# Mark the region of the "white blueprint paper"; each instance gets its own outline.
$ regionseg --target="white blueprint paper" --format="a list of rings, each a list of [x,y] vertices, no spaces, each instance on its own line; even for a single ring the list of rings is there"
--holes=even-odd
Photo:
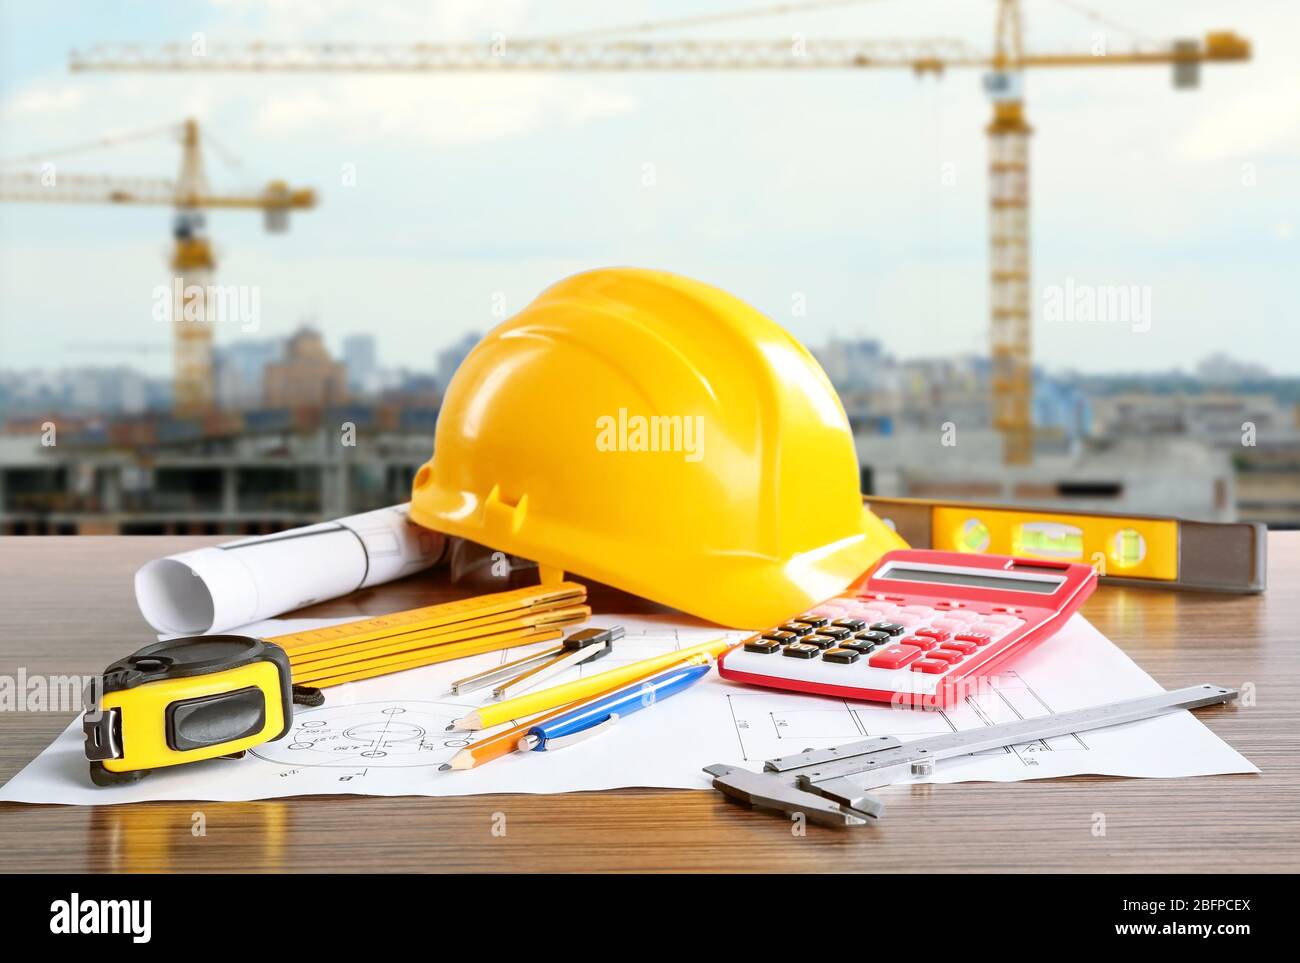
[[[145,620],[167,636],[221,632],[409,575],[434,565],[445,551],[446,537],[411,523],[407,503],[270,535],[250,537],[146,562],[134,577],[137,601]]]
[[[79,720],[1,790],[0,800],[90,805],[155,800],[247,800],[308,794],[441,795],[492,793],[550,793],[634,786],[706,789],[710,781],[701,768],[712,763],[740,764],[758,770],[766,758],[885,734],[908,739],[1142,696],[1161,690],[1132,660],[1077,614],[1060,633],[1003,671],[992,689],[950,711],[932,712],[754,688],[710,677],[687,691],[618,722],[607,732],[563,750],[514,754],[470,771],[437,771],[474,734],[445,730],[450,721],[491,698],[453,697],[448,683],[538,647],[475,657],[331,688],[324,707],[297,710],[290,734],[237,760],[213,760],[156,772],[131,787],[97,788],[89,781]],[[1006,781],[1084,774],[1159,778],[1259,771],[1186,711],[1154,719],[941,762],[927,782]],[[592,620],[597,625],[624,624],[628,635],[593,668],[572,670],[557,682],[717,637],[718,631],[670,619],[609,616]],[[245,629],[245,634],[268,635],[305,630],[341,620],[271,620]]]

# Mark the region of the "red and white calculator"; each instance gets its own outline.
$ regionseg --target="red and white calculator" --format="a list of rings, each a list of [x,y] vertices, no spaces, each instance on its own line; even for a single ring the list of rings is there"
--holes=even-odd
[[[839,596],[741,642],[718,659],[721,677],[756,685],[862,700],[892,702],[926,708],[950,707],[1001,666],[1055,634],[1097,586],[1095,569],[1085,564],[925,550],[898,550],[885,554],[870,572]]]

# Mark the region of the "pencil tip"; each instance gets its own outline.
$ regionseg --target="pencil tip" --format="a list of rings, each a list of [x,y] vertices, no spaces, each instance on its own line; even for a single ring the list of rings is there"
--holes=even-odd
[[[448,771],[453,767],[449,764],[445,763],[438,767],[438,771]]]

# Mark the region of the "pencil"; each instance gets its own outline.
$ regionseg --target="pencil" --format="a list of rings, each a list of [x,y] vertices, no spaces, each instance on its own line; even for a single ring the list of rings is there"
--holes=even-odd
[[[459,770],[466,770],[509,754],[517,748],[518,739],[537,723],[562,715],[578,707],[580,703],[564,704],[541,715],[505,730],[495,736],[472,745],[456,753],[449,762],[440,766],[438,771]],[[602,698],[617,687],[613,687],[606,692],[599,693],[580,702],[594,701]]]
[[[732,645],[724,638],[719,638],[677,651],[639,661],[585,678],[544,689],[483,707],[453,722],[447,729],[479,730],[491,727],[510,720],[524,717],[587,699],[599,693],[648,676],[697,656],[715,658]]]

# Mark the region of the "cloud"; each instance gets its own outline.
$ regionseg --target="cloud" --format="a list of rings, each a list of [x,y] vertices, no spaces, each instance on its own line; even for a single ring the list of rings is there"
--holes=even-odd
[[[0,116],[20,120],[34,116],[47,116],[53,114],[65,114],[81,107],[85,101],[85,91],[69,84],[53,84],[23,88],[0,104]]]
[[[1186,134],[1177,141],[1174,155],[1179,159],[1194,162],[1209,162],[1243,158],[1255,158],[1280,151],[1293,156],[1300,154],[1300,112],[1296,108],[1296,92],[1300,87],[1300,69],[1291,71],[1258,85],[1209,112]]]
[[[351,0],[210,0],[223,24],[241,18],[256,27],[261,37],[272,39],[286,37],[296,41],[306,40],[310,34],[319,34],[321,39],[363,39],[369,42],[435,40],[444,42],[483,39],[493,31],[514,32],[525,22],[529,6],[528,0],[496,0],[490,4],[477,0],[443,0],[437,3],[412,3],[399,0],[374,0],[361,4]]]
[[[288,139],[322,132],[351,143],[414,140],[438,146],[459,146],[523,134],[556,122],[573,125],[631,111],[635,102],[626,95],[566,78],[547,76],[476,76],[469,78],[400,76],[386,77],[363,76],[317,82],[263,98],[253,120],[254,133],[266,139]]]

